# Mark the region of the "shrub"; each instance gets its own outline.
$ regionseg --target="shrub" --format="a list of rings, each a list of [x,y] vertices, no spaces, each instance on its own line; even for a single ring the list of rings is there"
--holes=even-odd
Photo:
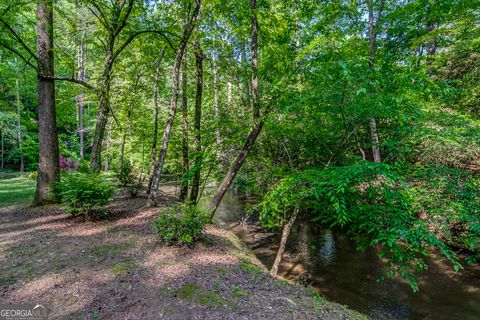
[[[427,270],[428,266],[425,261],[431,254],[430,248],[434,247],[451,262],[455,270],[462,268],[456,255],[449,247],[438,238],[434,231],[429,228],[428,222],[417,218],[424,201],[402,178],[394,167],[383,164],[370,163],[363,161],[348,166],[310,169],[285,177],[271,190],[263,198],[259,205],[260,219],[263,225],[271,228],[282,226],[289,218],[289,213],[297,206],[303,208],[311,214],[311,220],[342,228],[348,232],[357,243],[357,248],[363,251],[369,247],[381,246],[380,257],[386,259],[386,277],[400,276],[407,280],[414,291],[418,290],[418,284],[415,277],[416,272]],[[478,242],[470,241],[474,247]],[[471,223],[471,229],[476,227]],[[464,200],[462,206],[467,204]]]
[[[106,216],[108,212],[104,206],[111,201],[114,194],[114,188],[105,177],[97,173],[89,173],[71,172],[63,175],[61,180],[56,184],[55,188],[58,199],[63,205],[63,209],[75,216],[83,216],[89,220],[101,218]]]
[[[161,212],[154,221],[154,226],[161,240],[173,244],[180,244],[191,245],[199,239],[201,235],[203,227],[207,221],[207,215],[193,205],[176,205]]]
[[[129,162],[124,162],[122,165],[114,170],[115,174],[115,176],[119,182],[120,182],[121,186],[126,187],[134,183],[135,177],[133,173],[133,168],[130,164]]]

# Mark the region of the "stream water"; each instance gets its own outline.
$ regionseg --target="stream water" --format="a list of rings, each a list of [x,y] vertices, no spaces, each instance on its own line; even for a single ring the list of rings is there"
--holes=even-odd
[[[381,273],[383,264],[373,249],[363,253],[357,252],[354,243],[342,234],[306,221],[298,221],[292,229],[278,274],[284,278],[300,280],[304,279],[329,299],[362,312],[373,319],[447,319],[476,320],[480,319],[480,266],[471,266],[461,272],[455,273],[445,261],[438,257],[429,260],[430,270],[418,276],[421,291],[414,294],[404,281],[398,280],[376,281]],[[223,199],[216,213],[217,223],[235,232],[254,252],[259,259],[268,267],[272,265],[277,251],[280,235],[266,233],[257,226],[239,224],[248,198],[228,192]],[[199,206],[206,206],[210,197],[207,193],[200,201]]]

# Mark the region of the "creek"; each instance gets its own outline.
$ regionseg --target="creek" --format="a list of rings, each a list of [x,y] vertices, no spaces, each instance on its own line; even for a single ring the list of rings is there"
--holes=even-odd
[[[299,220],[293,226],[279,270],[279,275],[287,279],[305,281],[330,300],[348,306],[361,312],[373,319],[432,319],[436,320],[449,319],[476,320],[480,319],[480,265],[469,266],[460,272],[454,272],[449,263],[440,257],[435,256],[428,261],[430,270],[417,276],[421,290],[414,294],[406,282],[399,279],[378,281],[383,269],[383,261],[377,256],[375,248],[362,253],[355,250],[355,243],[343,234],[304,220]],[[270,268],[275,258],[280,238],[280,233],[270,233],[253,224],[240,223],[244,215],[245,205],[254,200],[242,195],[237,195],[229,191],[225,195],[216,212],[215,218],[217,223],[237,234],[253,251],[260,261]],[[206,207],[212,192],[207,190],[199,203],[199,207]]]

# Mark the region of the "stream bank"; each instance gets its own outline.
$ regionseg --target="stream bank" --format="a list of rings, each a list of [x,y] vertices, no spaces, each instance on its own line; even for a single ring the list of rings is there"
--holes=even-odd
[[[363,253],[356,251],[355,244],[343,234],[304,220],[298,220],[293,226],[281,264],[278,275],[286,279],[309,284],[328,299],[348,306],[365,314],[373,319],[426,319],[447,320],[451,319],[478,320],[480,313],[480,265],[468,266],[460,272],[455,272],[445,260],[435,255],[429,261],[430,271],[418,275],[421,292],[413,293],[407,283],[399,279],[378,281],[383,269],[383,263],[373,248]],[[216,212],[216,222],[225,228],[234,232],[255,254],[258,259],[268,268],[273,264],[280,240],[280,234],[264,230],[258,225],[243,222],[245,206],[254,200],[243,195],[228,192]],[[208,195],[199,203],[203,207],[208,201]]]

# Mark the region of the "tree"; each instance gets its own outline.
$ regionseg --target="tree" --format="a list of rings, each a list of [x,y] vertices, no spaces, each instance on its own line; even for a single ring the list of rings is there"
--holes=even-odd
[[[162,140],[162,143],[158,159],[157,165],[149,195],[149,204],[152,206],[157,206],[158,202],[157,196],[157,192],[160,180],[160,177],[166,156],[170,136],[174,119],[176,114],[179,86],[180,68],[186,46],[199,18],[201,6],[202,5],[201,0],[195,0],[195,6],[191,15],[185,24],[183,33],[175,58],[172,74],[173,83],[170,109],[164,129]]]
[[[202,105],[203,83],[203,53],[200,46],[200,42],[197,40],[194,45],[195,49],[196,78],[196,93],[195,102],[194,125],[195,152],[194,169],[194,173],[192,181],[192,185],[191,189],[190,200],[192,203],[196,203],[198,198],[199,189],[203,155],[202,155],[201,132]]]
[[[59,153],[58,138],[56,120],[55,97],[55,84],[53,79],[54,75],[53,38],[53,0],[39,0],[37,6],[37,46],[38,68],[38,111],[39,133],[39,155],[38,174],[36,191],[33,204],[38,205],[53,201],[52,185],[58,179],[59,171]]]

